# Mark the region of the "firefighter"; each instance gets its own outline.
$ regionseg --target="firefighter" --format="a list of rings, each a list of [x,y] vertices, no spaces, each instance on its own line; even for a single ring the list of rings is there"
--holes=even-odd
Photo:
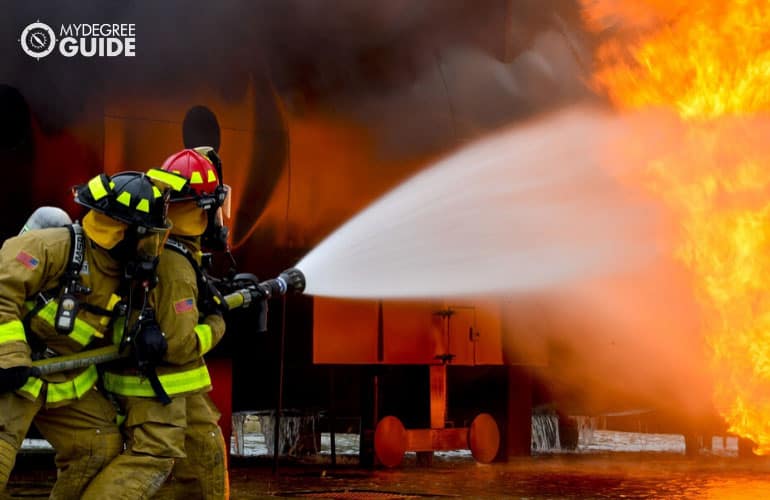
[[[225,329],[222,313],[225,307],[220,295],[215,298],[200,265],[202,240],[210,246],[224,248],[227,232],[222,223],[222,210],[227,201],[229,188],[222,184],[219,160],[212,148],[185,149],[168,158],[160,169],[169,175],[178,174],[189,180],[189,184],[171,194],[169,214],[173,227],[158,267],[158,283],[151,293],[150,302],[168,342],[168,350],[158,371],[158,377],[170,400],[165,406],[152,388],[142,381],[141,375],[131,370],[107,371],[104,376],[104,386],[116,395],[126,410],[125,432],[127,436],[127,450],[103,470],[87,490],[84,498],[150,498],[166,479],[171,478],[158,495],[164,498],[220,499],[229,497],[225,443],[218,422],[220,415],[207,393],[211,390],[211,380],[203,357],[223,336]],[[171,184],[173,180],[160,176],[159,181]]]
[[[166,218],[168,196],[142,172],[123,172],[112,176],[100,175],[74,190],[75,202],[90,209],[79,224],[29,231],[5,241],[0,250],[0,490],[5,488],[19,448],[32,422],[55,449],[58,477],[50,498],[75,499],[80,497],[89,480],[123,448],[123,442],[117,426],[114,406],[97,387],[98,372],[95,366],[42,376],[31,367],[33,359],[69,354],[109,343],[111,330],[122,322],[118,315],[125,314],[120,292],[133,275],[152,268],[169,228]]]

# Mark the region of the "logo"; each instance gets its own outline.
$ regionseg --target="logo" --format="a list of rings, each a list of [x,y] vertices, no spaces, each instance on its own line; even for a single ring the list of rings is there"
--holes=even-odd
[[[192,298],[186,298],[188,299],[183,299],[174,303],[174,309],[176,314],[179,314],[193,310],[194,302]]]
[[[33,270],[38,266],[39,260],[31,255],[24,251],[20,251],[16,256],[16,260],[18,261],[28,269]]]
[[[49,55],[54,49],[56,45],[56,39],[55,34],[52,28],[46,24],[38,20],[25,28],[22,32],[20,40],[21,46],[24,52],[33,58],[40,59]]]
[[[58,30],[58,39],[56,32],[48,25],[38,20],[25,27],[19,40],[23,51],[28,55],[38,60],[49,55],[56,50],[62,56],[68,58],[79,57],[134,57],[136,48],[136,25],[132,23],[115,24],[111,23],[81,24],[62,24]]]

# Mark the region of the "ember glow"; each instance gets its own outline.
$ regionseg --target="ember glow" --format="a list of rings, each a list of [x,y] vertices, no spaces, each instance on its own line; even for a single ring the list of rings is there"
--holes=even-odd
[[[603,30],[604,43],[598,48],[594,83],[620,110],[673,115],[656,125],[649,114],[641,122],[631,156],[645,149],[644,142],[649,141],[641,177],[643,184],[664,201],[677,222],[679,236],[674,255],[692,272],[697,297],[703,310],[702,322],[715,380],[715,405],[734,433],[757,442],[757,453],[770,455],[770,140],[770,5],[761,1],[686,1],[673,0],[583,1],[585,16],[591,28]]]

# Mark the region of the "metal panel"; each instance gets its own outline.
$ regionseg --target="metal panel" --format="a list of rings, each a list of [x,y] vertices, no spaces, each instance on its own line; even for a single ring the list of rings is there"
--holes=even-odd
[[[313,362],[319,364],[354,364],[361,363],[372,364],[377,363],[378,303],[371,301],[332,299],[318,297],[314,299],[313,330]]]
[[[441,302],[413,302],[389,301],[383,303],[383,325],[384,349],[383,362],[389,364],[432,364],[437,362],[436,356],[444,353],[443,337],[444,333],[442,318],[433,313],[444,308]]]

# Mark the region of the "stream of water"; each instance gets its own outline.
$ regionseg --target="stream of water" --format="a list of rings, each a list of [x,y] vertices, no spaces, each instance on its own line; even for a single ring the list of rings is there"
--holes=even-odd
[[[463,148],[424,170],[379,199],[324,240],[297,265],[307,276],[307,294],[357,298],[416,298],[516,292],[555,287],[568,282],[631,269],[655,255],[656,248],[649,233],[654,225],[653,209],[610,174],[602,163],[602,143],[617,125],[616,119],[601,112],[583,108],[564,111],[499,133]]]

